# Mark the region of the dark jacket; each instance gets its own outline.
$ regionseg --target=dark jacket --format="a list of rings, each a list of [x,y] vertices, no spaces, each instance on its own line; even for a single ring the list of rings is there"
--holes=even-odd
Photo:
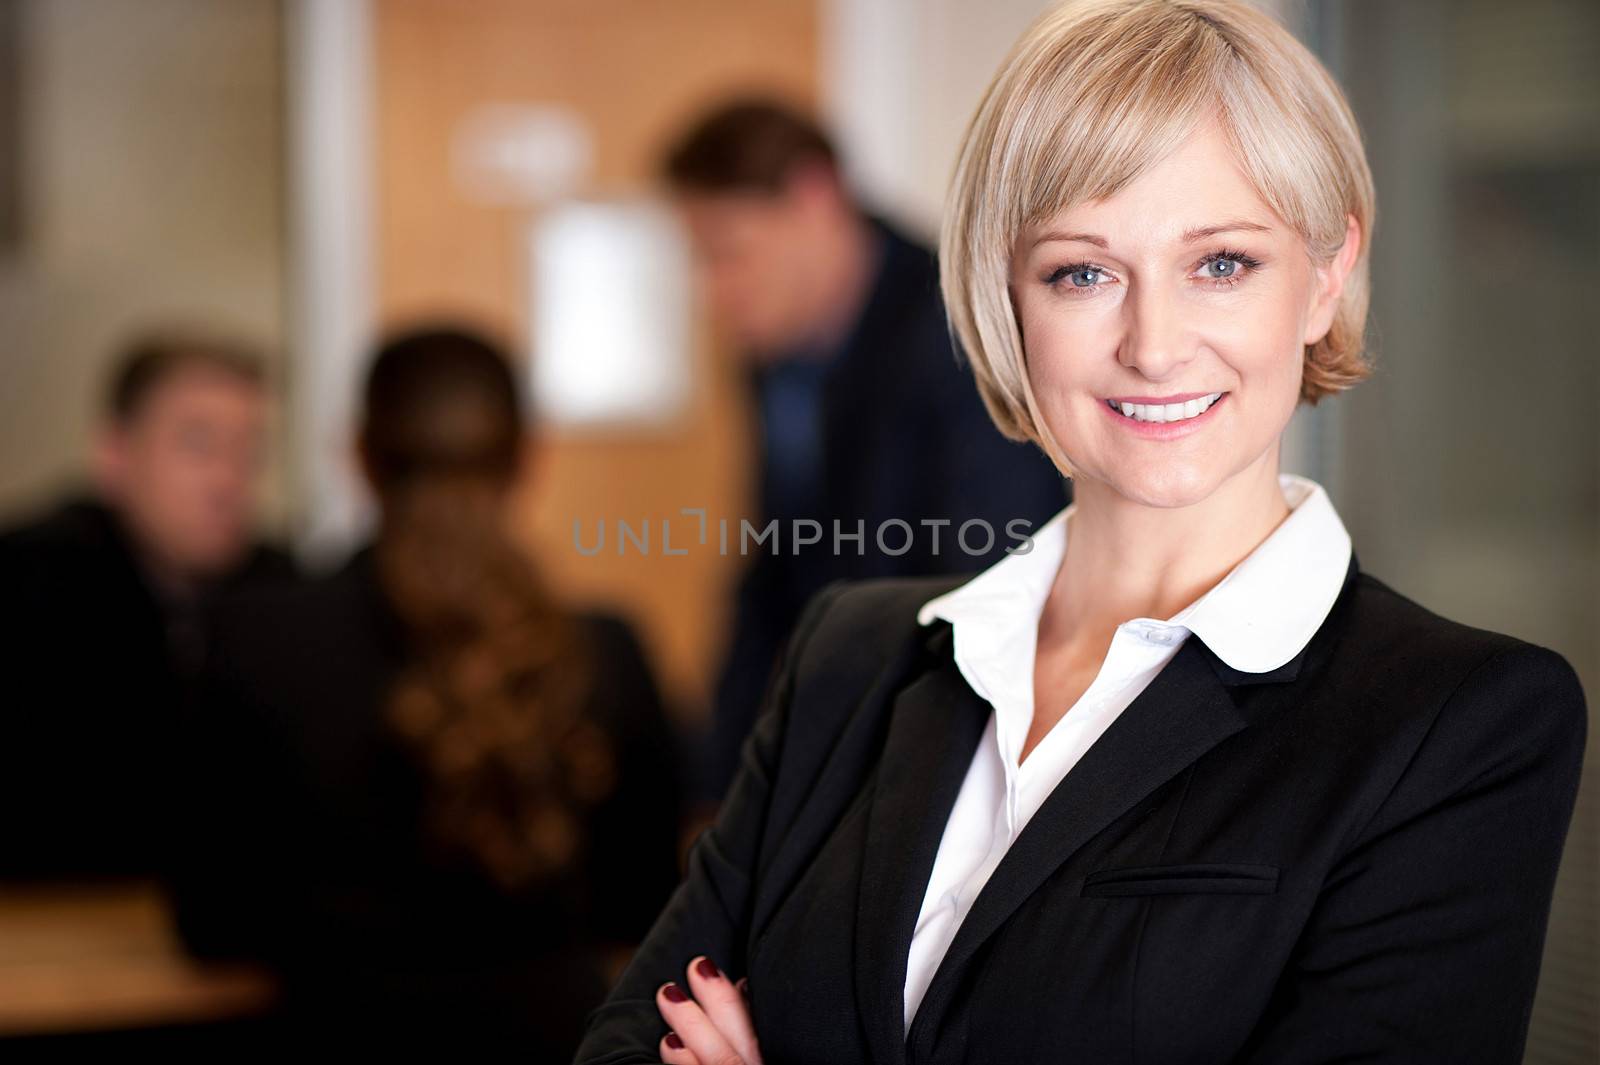
[[[687,877],[606,1005],[594,1014],[579,1063],[655,1062],[664,1028],[652,995],[703,951],[733,979],[748,975],[752,1015],[767,1065],[1113,1063],[1174,1065],[1366,1062],[1402,1065],[1512,1065],[1521,1059],[1554,883],[1578,784],[1587,728],[1584,696],[1570,664],[1555,651],[1439,617],[1360,570],[1353,555],[1341,597],[1302,654],[1271,674],[1236,673],[1193,636],[1059,784],[1011,847],[964,920],[905,1038],[902,997],[908,945],[944,825],[990,712],[953,665],[949,624],[917,628],[916,606],[957,582],[933,579],[833,586],[813,602],[796,632],[719,820],[696,841]]]
[[[179,709],[204,652],[210,613],[218,600],[245,587],[288,581],[294,572],[286,555],[266,546],[253,547],[235,569],[182,600],[159,594],[140,562],[132,540],[113,510],[82,498],[0,535],[0,657],[7,680],[0,706],[0,876],[53,878],[157,873],[165,860],[166,792]]]
[[[677,745],[641,650],[626,624],[606,615],[576,618],[599,667],[585,711],[613,743],[616,788],[580,825],[588,855],[571,874],[519,892],[502,890],[487,875],[430,847],[424,825],[427,778],[387,718],[389,688],[408,660],[406,636],[379,583],[371,552],[362,552],[339,573],[290,590],[237,599],[219,615],[212,656],[190,737],[186,860],[172,877],[180,928],[190,948],[203,955],[264,961],[284,974],[292,1018],[317,1030],[376,1034],[397,1042],[425,1035],[506,1039],[537,1061],[572,1052],[583,1013],[605,994],[600,949],[641,939],[678,878],[677,834],[681,810]]]
[[[772,485],[762,485],[763,520],[781,520],[781,551],[761,549],[751,561],[738,590],[730,644],[716,695],[713,732],[700,787],[704,799],[720,799],[737,767],[739,746],[749,731],[775,659],[806,600],[832,580],[970,572],[992,563],[1070,501],[1070,486],[1038,448],[1006,440],[991,422],[969,370],[953,342],[939,291],[937,264],[934,254],[878,220],[873,222],[883,254],[871,293],[853,329],[828,366],[821,393],[821,464],[819,496],[804,515],[781,514]],[[821,524],[823,543],[792,551],[788,521],[798,516]],[[980,526],[969,529],[966,552],[957,541],[962,523],[976,519],[987,522],[995,537],[988,544]],[[864,526],[864,542],[841,541],[843,550],[833,551],[833,521],[849,534]],[[893,518],[909,523],[914,536],[888,526],[881,551],[876,531]],[[1017,518],[1031,523],[1017,536],[1007,536],[1007,524]],[[949,521],[936,530],[924,521]]]

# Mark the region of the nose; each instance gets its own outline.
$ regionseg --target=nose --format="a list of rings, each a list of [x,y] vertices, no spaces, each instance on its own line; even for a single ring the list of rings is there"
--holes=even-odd
[[[1161,381],[1184,365],[1193,355],[1184,324],[1179,297],[1157,285],[1132,286],[1123,302],[1124,332],[1118,358],[1126,366],[1136,369],[1147,379]]]

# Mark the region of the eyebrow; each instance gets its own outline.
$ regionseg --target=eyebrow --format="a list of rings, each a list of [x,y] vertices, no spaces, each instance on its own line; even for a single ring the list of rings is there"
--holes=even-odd
[[[1181,242],[1187,244],[1228,232],[1270,232],[1270,226],[1246,220],[1234,220],[1210,226],[1195,227],[1184,231],[1180,236]],[[1092,233],[1057,231],[1047,231],[1033,243],[1038,244],[1053,242],[1075,242],[1086,243],[1106,249],[1110,246],[1106,238]]]

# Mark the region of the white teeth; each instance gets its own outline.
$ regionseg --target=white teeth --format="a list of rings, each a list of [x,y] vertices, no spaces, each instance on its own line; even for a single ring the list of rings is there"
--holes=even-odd
[[[1197,399],[1166,404],[1137,404],[1107,400],[1108,405],[1134,420],[1150,422],[1169,422],[1185,420],[1196,417],[1203,413],[1225,393],[1216,392]]]

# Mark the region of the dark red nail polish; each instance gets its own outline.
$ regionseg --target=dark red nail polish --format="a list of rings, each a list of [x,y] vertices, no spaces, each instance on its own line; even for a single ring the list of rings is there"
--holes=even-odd
[[[697,964],[696,968],[700,976],[709,979],[715,979],[721,976],[720,972],[713,962],[708,958],[701,958]]]
[[[668,982],[662,989],[661,993],[668,1001],[676,1004],[689,1001],[689,996],[675,983]]]
[[[669,1032],[665,1038],[666,1045],[672,1050],[684,1049],[685,1045],[680,1037],[674,1032]]]

